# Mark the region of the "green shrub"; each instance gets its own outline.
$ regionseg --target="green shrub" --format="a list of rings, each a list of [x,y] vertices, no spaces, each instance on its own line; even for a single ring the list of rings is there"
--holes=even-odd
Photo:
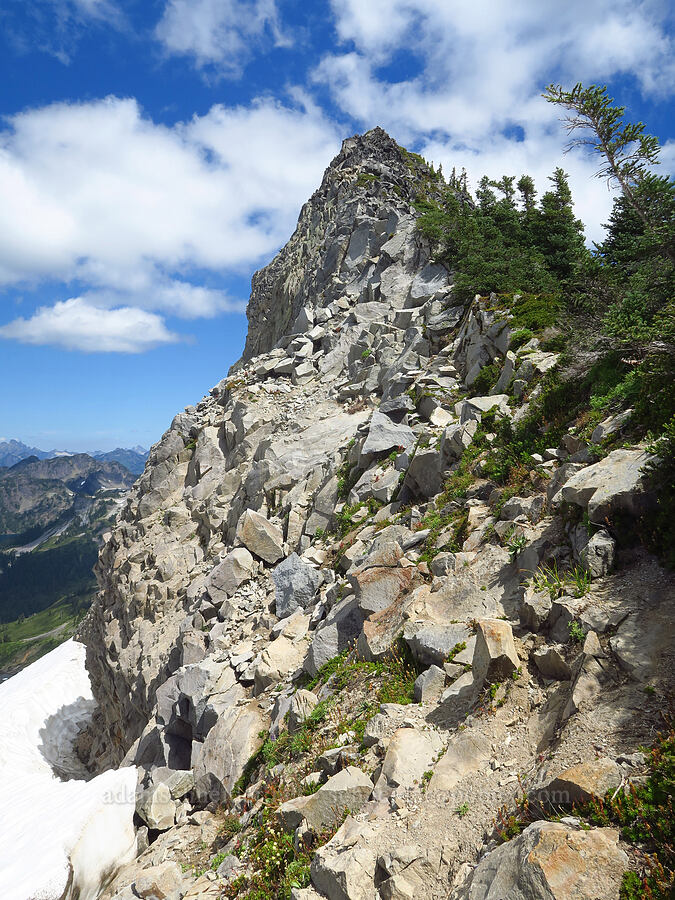
[[[512,332],[510,342],[509,349],[515,351],[519,348],[527,343],[534,337],[534,333],[528,328],[521,328]]]
[[[647,471],[650,477],[652,489],[656,497],[656,508],[653,513],[645,517],[642,526],[648,544],[664,561],[671,568],[675,568],[675,416],[667,423],[661,437],[649,446],[649,452],[656,455],[656,459],[647,466]]]
[[[500,374],[500,368],[495,362],[483,367],[471,387],[471,392],[476,396],[480,396],[487,395],[497,382]]]

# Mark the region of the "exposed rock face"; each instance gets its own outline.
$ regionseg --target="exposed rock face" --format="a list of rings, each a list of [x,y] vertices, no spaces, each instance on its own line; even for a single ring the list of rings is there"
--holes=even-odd
[[[347,142],[303,210],[295,233],[276,259],[254,277],[245,356],[203,400],[178,415],[156,446],[98,561],[101,593],[82,629],[100,711],[82,745],[94,770],[125,762],[139,766],[140,856],[100,900],[135,898],[135,876],[177,858],[177,848],[209,845],[215,850],[176,890],[183,900],[217,896],[241,872],[250,877],[261,823],[292,832],[296,852],[344,822],[312,858],[312,885],[292,890],[296,899],[380,900],[514,897],[614,897],[626,860],[613,831],[537,822],[510,843],[484,854],[496,813],[524,788],[548,788],[582,797],[627,778],[619,751],[634,750],[625,726],[646,703],[645,682],[665,685],[672,671],[673,581],[652,560],[612,569],[620,547],[611,522],[591,537],[579,521],[583,511],[635,516],[649,503],[643,448],[615,451],[594,466],[571,421],[561,444],[533,460],[515,494],[486,465],[499,435],[486,433],[486,413],[518,421],[559,355],[542,351],[537,337],[513,352],[509,314],[496,296],[454,305],[451,273],[435,261],[417,226],[416,198],[446,189],[435,173],[377,129]],[[214,821],[224,804],[239,836],[216,854]],[[477,378],[486,364],[500,369],[490,395],[480,397]],[[569,578],[578,563],[594,576],[590,591],[575,590]],[[549,586],[531,576],[543,564],[567,579]],[[576,504],[576,517],[559,514]]]
[[[303,207],[295,233],[273,262],[254,275],[248,311],[249,329],[242,362],[271,350],[284,334],[307,331],[314,323],[323,324],[315,310],[352,291],[359,292],[370,283],[377,284],[383,296],[408,294],[417,305],[446,287],[447,277],[441,267],[427,264],[429,257],[418,247],[404,247],[408,239],[400,232],[405,218],[413,215],[410,205],[416,185],[401,150],[382,129],[377,128],[367,134],[347,140],[327,171],[320,187]],[[386,202],[378,189],[354,191],[354,182],[361,173],[373,176],[375,185],[381,180],[389,188]],[[368,266],[367,261],[379,255],[381,263]],[[343,279],[331,282],[333,273],[343,272]],[[405,199],[402,204],[392,190],[399,189]],[[401,259],[401,264],[392,268],[391,259]],[[363,315],[367,318],[373,311],[364,308]]]
[[[575,900],[614,900],[618,897],[621,880],[627,861],[626,855],[618,846],[618,833],[613,829],[574,830],[564,825],[551,822],[536,822],[527,828],[521,836],[498,848],[484,858],[471,876],[468,886],[457,895],[458,900],[495,900],[506,897],[522,900]]]

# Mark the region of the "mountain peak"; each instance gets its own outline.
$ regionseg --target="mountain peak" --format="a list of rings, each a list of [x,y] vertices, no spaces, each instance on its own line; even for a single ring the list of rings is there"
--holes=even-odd
[[[249,326],[244,355],[231,371],[237,371],[247,360],[276,346],[281,339],[304,328],[308,315],[299,321],[301,310],[326,307],[347,295],[359,296],[369,279],[375,284],[377,279],[367,262],[369,256],[375,258],[386,241],[404,222],[407,228],[419,216],[414,204],[420,196],[433,197],[445,186],[443,179],[421,157],[402,148],[382,128],[378,127],[363,134],[346,139],[339,153],[326,169],[320,186],[302,208],[294,234],[270,264],[255,273],[247,312]]]

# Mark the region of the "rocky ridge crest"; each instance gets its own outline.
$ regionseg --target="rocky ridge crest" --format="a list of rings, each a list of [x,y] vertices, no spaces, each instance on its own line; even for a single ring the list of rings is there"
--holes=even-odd
[[[440,191],[443,181],[422,161],[377,130],[344,142],[283,251],[253,279],[247,343],[242,360],[197,405],[179,413],[156,446],[97,563],[101,592],[81,633],[100,711],[80,749],[98,769],[126,762],[139,765],[139,856],[102,895],[117,900],[235,896],[261,871],[260,846],[293,834],[288,854],[312,848],[311,878],[281,883],[277,868],[267,874],[270,896],[317,898],[497,897],[615,897],[628,858],[613,829],[535,821],[516,839],[495,850],[488,836],[498,809],[512,805],[521,780],[535,800],[552,791],[599,793],[641,775],[635,748],[652,726],[643,685],[667,689],[674,582],[651,558],[638,554],[617,574],[613,515],[638,516],[650,503],[643,446],[616,450],[597,463],[573,431],[534,462],[522,494],[510,496],[483,472],[499,416],[522,422],[559,358],[534,338],[514,352],[509,312],[493,297],[453,306],[451,273],[437,263],[416,225],[415,197]],[[530,575],[554,570],[591,573],[577,593],[564,577],[553,592]],[[491,364],[500,370],[496,383],[485,390],[479,376]],[[202,844],[215,849],[195,866]],[[447,485],[468,469],[460,490]],[[393,688],[414,669],[415,683]]]

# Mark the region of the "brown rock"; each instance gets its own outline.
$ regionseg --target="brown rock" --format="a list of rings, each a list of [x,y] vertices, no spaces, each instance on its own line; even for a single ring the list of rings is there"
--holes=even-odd
[[[602,758],[576,765],[562,772],[548,783],[545,787],[535,790],[535,795],[540,803],[555,806],[567,806],[588,801],[593,796],[604,797],[607,792],[615,789],[621,784],[622,776],[621,770],[616,762],[608,758]]]
[[[617,900],[623,875],[628,863],[628,858],[618,845],[618,831],[607,828],[576,830],[559,823],[539,821],[529,826],[522,834],[492,851],[483,858],[457,893],[458,900],[502,900],[507,897],[525,900]]]
[[[520,664],[515,646],[511,627],[507,622],[497,619],[485,619],[477,621],[477,636],[472,665],[475,678],[479,680],[486,680],[491,682],[504,680],[512,675],[518,668]]]

